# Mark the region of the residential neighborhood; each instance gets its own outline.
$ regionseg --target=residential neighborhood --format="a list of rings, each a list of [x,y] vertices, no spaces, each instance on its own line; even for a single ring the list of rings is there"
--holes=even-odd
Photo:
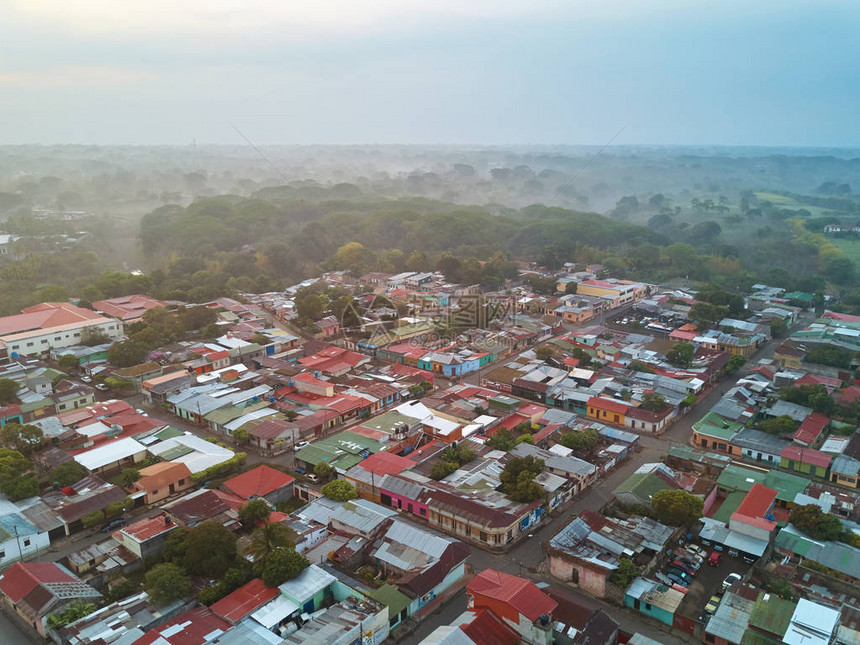
[[[0,506],[0,598],[10,626],[63,645],[233,643],[522,643],[849,643],[856,637],[856,585],[860,584],[860,444],[852,337],[860,319],[825,311],[818,316],[778,289],[758,284],[743,302],[743,319],[724,317],[701,330],[690,315],[698,292],[601,277],[600,269],[571,266],[553,276],[557,294],[535,294],[527,283],[498,294],[446,282],[440,273],[323,274],[312,286],[357,290],[349,320],[325,315],[309,331],[296,325],[295,289],[191,306],[134,296],[94,302],[92,311],[71,303],[48,303],[0,320],[3,365],[0,374],[12,392],[0,415],[5,445]],[[216,335],[172,342],[120,367],[115,354],[130,326],[197,309]]]

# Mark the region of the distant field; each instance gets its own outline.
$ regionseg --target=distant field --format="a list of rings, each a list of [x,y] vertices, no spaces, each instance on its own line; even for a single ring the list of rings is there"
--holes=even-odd
[[[828,237],[828,240],[832,242],[844,255],[853,261],[856,265],[860,265],[860,239],[838,238]]]
[[[765,192],[756,192],[755,195],[760,200],[769,201],[775,204],[785,205],[790,204],[796,204],[795,200],[789,197],[773,193]]]

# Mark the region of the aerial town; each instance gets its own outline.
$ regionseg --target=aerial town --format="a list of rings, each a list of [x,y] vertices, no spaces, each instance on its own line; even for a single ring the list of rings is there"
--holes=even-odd
[[[5,449],[0,450],[0,603],[11,619],[34,635],[61,645],[282,645],[402,642],[428,645],[677,643],[806,645],[860,642],[860,387],[852,377],[860,347],[860,316],[831,311],[817,295],[759,283],[742,295],[684,283],[649,284],[610,277],[604,266],[567,263],[558,271],[527,263],[497,291],[448,282],[442,272],[367,273],[331,271],[283,290],[189,304],[136,294],[87,303],[44,302],[0,319],[0,422]],[[137,356],[129,336],[174,323],[189,331],[182,338]],[[296,325],[310,296],[335,291],[354,295],[338,314],[322,306],[311,325]]]

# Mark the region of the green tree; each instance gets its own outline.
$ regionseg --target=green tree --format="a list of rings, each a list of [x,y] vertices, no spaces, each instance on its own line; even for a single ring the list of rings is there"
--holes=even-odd
[[[61,370],[68,372],[78,368],[79,366],[79,359],[75,356],[70,354],[66,354],[59,357],[58,364]]]
[[[532,456],[522,458],[515,458],[508,461],[500,475],[501,487],[502,492],[516,501],[523,502],[533,501],[544,496],[543,490],[540,485],[533,481],[543,470],[545,462]]]
[[[107,359],[113,365],[119,367],[127,367],[139,364],[143,362],[149,349],[144,344],[133,340],[114,342],[108,350]]]
[[[265,585],[271,587],[276,587],[287,581],[295,578],[310,565],[308,559],[298,553],[293,549],[282,547],[277,547],[270,552],[262,569],[261,578]]]
[[[324,496],[336,501],[344,502],[358,498],[357,490],[349,483],[344,480],[335,480],[322,486],[321,491]]]
[[[507,452],[513,448],[515,444],[515,441],[512,433],[508,429],[502,428],[496,431],[487,441],[491,448]]]
[[[799,424],[788,415],[783,415],[781,416],[765,420],[760,423],[760,429],[767,433],[779,435],[792,433],[796,431]]]
[[[335,470],[327,461],[322,461],[315,465],[314,470],[314,474],[321,479],[327,479],[334,474]]]
[[[743,366],[746,362],[746,358],[741,355],[732,355],[729,359],[726,365],[725,371],[728,373],[734,373]]]
[[[693,359],[696,350],[692,344],[680,342],[676,344],[667,352],[666,357],[669,363],[677,367],[691,367]]]
[[[813,504],[801,506],[795,506],[790,515],[790,521],[794,526],[808,535],[813,539],[831,541],[839,539],[843,531],[842,522],[834,515],[823,512],[821,508]]]
[[[458,443],[460,444],[450,446],[440,453],[440,458],[445,461],[453,462],[460,466],[461,466],[471,461],[476,457],[476,453],[470,446],[463,442]]]
[[[690,526],[702,516],[703,500],[699,497],[680,489],[668,489],[659,491],[652,496],[651,503],[658,520],[662,523],[674,526]]]
[[[515,444],[526,443],[531,445],[535,445],[535,440],[533,436],[529,434],[524,434],[515,439]]]
[[[37,495],[39,488],[37,478],[32,474],[36,467],[21,452],[4,448],[0,450],[0,492],[5,493],[13,501]]]
[[[550,358],[555,354],[552,347],[548,345],[542,345],[535,350],[535,355],[539,360],[544,361]]]
[[[241,427],[232,432],[232,436],[235,441],[242,443],[246,442],[249,438],[249,434],[247,429]]]
[[[599,432],[593,428],[589,428],[579,431],[574,431],[564,432],[559,439],[562,445],[575,451],[588,450],[597,445],[600,439]]]
[[[86,468],[74,460],[70,460],[55,468],[51,473],[51,480],[63,487],[69,486],[83,479],[88,473]]]
[[[770,322],[770,329],[771,335],[775,338],[779,338],[785,335],[788,330],[788,327],[784,320],[776,318]]]
[[[282,524],[265,522],[262,526],[254,530],[251,541],[246,552],[253,557],[254,562],[260,562],[265,563],[268,555],[278,548],[293,548],[294,544],[290,540],[290,530]]]
[[[28,424],[9,423],[2,428],[2,437],[5,444],[13,447],[24,454],[30,454],[43,442],[43,432],[39,427]]]
[[[187,549],[187,543],[188,529],[182,528],[177,528],[169,533],[162,553],[162,557],[163,561],[171,563],[184,569]]]
[[[455,462],[441,460],[433,464],[430,473],[430,478],[438,481],[443,479],[458,469],[459,465]]]
[[[122,470],[117,480],[117,483],[126,488],[132,487],[141,477],[139,470],[133,467],[127,467]]]
[[[640,575],[641,569],[635,565],[633,561],[626,557],[621,557],[619,561],[619,566],[613,573],[610,580],[616,585],[622,588],[627,588],[634,578]]]
[[[15,381],[10,379],[0,378],[0,403],[4,404],[17,403],[19,400],[17,394],[20,388],[19,384]]]
[[[239,508],[238,514],[241,524],[247,529],[252,530],[262,521],[269,517],[271,513],[271,509],[268,504],[264,499],[259,498],[251,500]]]
[[[186,553],[185,557],[186,569],[191,575],[203,575],[213,578],[220,578],[235,560],[237,549],[237,537],[216,520],[207,520],[189,530],[186,539]]]
[[[187,597],[191,591],[191,580],[179,567],[171,563],[161,563],[145,574],[145,586],[148,594],[154,603],[161,605]]]
[[[654,392],[647,392],[643,393],[640,407],[645,410],[656,413],[663,412],[669,404],[663,396]]]
[[[96,527],[104,523],[105,519],[105,514],[103,510],[97,510],[86,514],[81,517],[81,521],[84,528],[88,529]]]
[[[50,630],[57,630],[82,618],[92,613],[96,610],[96,605],[92,603],[85,603],[82,601],[76,601],[65,607],[63,611],[59,613],[49,614],[46,627]]]
[[[92,347],[99,345],[110,343],[111,341],[110,337],[101,329],[93,327],[89,327],[82,330],[80,343],[85,346]]]

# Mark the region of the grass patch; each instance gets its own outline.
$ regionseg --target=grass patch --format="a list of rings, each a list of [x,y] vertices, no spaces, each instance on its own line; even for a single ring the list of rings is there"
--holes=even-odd
[[[774,204],[778,204],[784,206],[790,204],[797,204],[793,198],[773,193],[765,192],[756,192],[755,194],[757,199],[764,201],[768,201]]]
[[[838,248],[843,255],[853,261],[856,265],[860,265],[860,239],[828,237],[828,241]]]

